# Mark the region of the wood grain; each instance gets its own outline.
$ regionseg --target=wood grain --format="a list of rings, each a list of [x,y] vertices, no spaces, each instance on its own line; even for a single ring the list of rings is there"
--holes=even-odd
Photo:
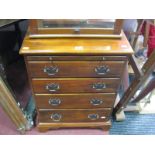
[[[116,61],[118,62],[110,61],[75,61],[60,61],[62,62],[56,61],[30,61],[29,60],[28,65],[30,72],[30,76],[33,77],[41,78],[46,77],[44,78],[53,77],[93,77],[119,77],[121,76],[124,69],[125,62],[123,61]],[[46,72],[44,72],[44,69],[49,68],[53,68],[51,67],[56,67],[58,70],[59,71],[53,74],[55,75],[50,75]],[[105,72],[105,74],[100,74],[100,72],[98,72],[95,70],[99,68],[100,67],[104,67],[108,68],[109,71]],[[118,69],[119,67],[119,71]]]
[[[129,60],[127,58],[127,56],[123,55],[125,56],[121,55],[123,56],[111,56],[113,55],[109,56],[111,55],[107,56],[108,55],[92,56],[89,55],[85,56],[61,56],[49,55],[45,56],[47,55],[41,55],[39,56],[26,56],[28,62],[29,61],[125,61]]]
[[[33,87],[35,93],[42,94],[42,93],[49,94],[49,93],[54,94],[71,93],[101,93],[105,92],[110,93],[116,92],[120,82],[120,79],[118,78],[54,78],[50,79],[32,79],[32,83]],[[50,91],[46,89],[46,86],[53,83],[59,85],[59,87],[61,88],[54,92],[50,92]],[[102,90],[97,90],[93,88],[93,85],[97,83],[100,83],[105,84],[106,88],[100,89]]]
[[[57,122],[57,123],[62,122],[71,122],[69,123],[74,122],[104,122],[108,121],[110,116],[111,110],[112,109],[98,109],[92,110],[93,109],[89,110],[39,110],[39,118],[40,122],[48,123]],[[52,114],[57,114],[61,115],[61,117],[60,121],[54,121],[51,117]],[[90,114],[97,114],[99,117],[97,119],[93,120],[89,119],[88,116]]]
[[[110,129],[111,125],[111,121],[110,120],[106,122],[84,122],[76,123],[78,122],[74,123],[49,123],[39,122],[37,127],[40,132],[45,132],[49,130],[57,129],[62,128],[88,128],[97,129],[101,129],[105,131],[108,131]]]
[[[84,93],[84,94],[49,94],[40,94],[42,95],[36,94],[35,97],[37,104],[37,108],[40,109],[84,109],[105,108],[109,108],[113,107],[114,102],[115,100],[116,94],[114,93],[96,93],[98,94],[88,93],[89,94]],[[49,101],[52,99],[58,99],[62,102],[59,104],[55,105],[49,104]],[[102,103],[97,105],[92,104],[92,99],[97,99],[102,101]]]
[[[76,27],[56,27],[49,28],[51,27],[46,28],[42,26],[42,24],[43,20],[39,19],[40,20],[32,19],[31,19],[29,23],[29,29],[30,37],[34,37],[34,34],[36,38],[42,37],[46,37],[44,36],[49,35],[51,38],[54,35],[56,35],[57,38],[59,34],[61,37],[65,34],[66,35],[74,35],[76,37],[80,35],[81,35],[81,38],[84,35],[91,35],[91,38],[94,35],[103,35],[104,38],[104,35],[119,35],[121,32],[123,24],[123,19],[116,19],[114,22],[114,28],[110,27],[109,28],[99,27],[79,27],[78,31],[75,31]],[[66,20],[62,20],[57,19],[53,24],[55,24],[55,23],[60,25],[64,25],[64,22],[66,25]],[[82,21],[80,20],[75,21],[74,19],[74,24],[78,24],[77,25]],[[73,24],[71,20],[69,21],[68,19],[67,24]],[[51,21],[50,20],[46,20],[47,23]]]
[[[76,127],[85,128],[101,128],[108,131],[111,125],[110,119],[113,108],[114,100],[115,100],[118,88],[122,79],[122,72],[124,74],[125,66],[129,58],[127,57],[134,53],[128,41],[123,32],[121,33],[122,37],[118,39],[106,38],[62,38],[60,33],[60,38],[42,38],[32,39],[27,33],[20,51],[20,54],[24,54],[30,81],[32,87],[33,95],[36,101],[37,111],[39,115],[38,120],[38,127],[39,131],[46,131],[51,129],[64,128],[72,128]],[[96,66],[100,66],[101,65],[107,65],[111,70],[104,75],[97,75],[94,70]],[[54,76],[50,75],[47,75],[47,70],[44,70],[44,67],[49,67],[53,65],[59,68],[59,69]],[[54,92],[47,90],[47,85],[52,84],[59,84],[59,89]],[[56,122],[50,117],[54,113],[62,114],[62,121]],[[115,27],[114,35],[120,33],[119,26],[122,25],[122,20],[117,20]],[[49,104],[49,99],[59,99],[61,102],[57,106]],[[103,103],[95,106],[91,104],[91,99],[99,99]],[[88,117],[89,114],[93,114],[96,113],[100,116],[97,120],[91,120]],[[98,90],[92,86],[99,83],[106,86],[99,90]],[[36,33],[44,33],[42,29]],[[34,27],[36,23],[33,23],[32,27]],[[45,32],[49,34],[49,31]],[[101,31],[97,32],[101,34]]]
[[[30,39],[27,34],[23,42],[23,44],[20,50],[20,54],[43,55],[62,55],[102,55],[120,55],[131,54],[134,52],[133,51],[123,32],[123,35],[121,39],[116,39],[96,38],[56,38],[50,39],[46,38],[42,39]]]

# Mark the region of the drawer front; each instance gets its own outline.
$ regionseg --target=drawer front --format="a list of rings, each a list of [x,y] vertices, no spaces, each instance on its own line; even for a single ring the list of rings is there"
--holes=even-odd
[[[120,82],[120,79],[118,78],[76,78],[62,78],[56,79],[52,78],[54,79],[43,80],[45,79],[32,79],[32,83],[34,92],[39,94],[40,93],[47,94],[51,93],[54,94],[73,93],[92,93],[90,92],[97,93],[106,92],[108,93],[113,92],[111,93],[116,92]]]
[[[124,68],[125,62],[126,61],[51,61],[53,62],[47,61],[29,61],[28,64],[29,69],[31,78],[32,77],[40,77],[38,78],[47,77],[120,77],[122,74]]]
[[[99,93],[95,94],[91,93],[92,94],[69,94],[45,95],[35,95],[35,101],[36,99],[38,109],[79,109],[104,108],[112,108],[115,100],[116,94],[114,93],[107,93],[109,94]]]
[[[104,61],[102,60],[109,61],[125,61],[127,60],[127,56],[109,56],[105,55],[107,56],[28,56],[26,57],[28,61]]]
[[[39,118],[40,122],[48,123],[52,123],[71,122],[99,122],[108,121],[110,117],[111,111],[111,109],[100,109],[98,110],[40,110],[39,113]]]

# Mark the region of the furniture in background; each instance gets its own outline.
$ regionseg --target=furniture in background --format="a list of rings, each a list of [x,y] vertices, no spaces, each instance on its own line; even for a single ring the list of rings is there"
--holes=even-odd
[[[139,22],[139,26],[137,31],[138,31],[137,35],[134,41],[136,45],[138,37],[141,33],[144,37],[144,41],[143,44],[144,48],[147,48],[147,58],[149,59],[150,56],[153,51],[154,53],[155,45],[155,20],[153,19],[148,20],[149,19],[145,20],[138,20]],[[152,97],[153,89],[155,88],[154,81],[155,76],[154,75],[154,70],[153,70],[151,75],[148,78],[149,82],[145,87],[145,89],[143,89],[133,102],[138,102],[148,95],[150,92],[150,94],[146,100],[146,104],[149,103],[150,103],[150,98]]]
[[[81,21],[80,26],[78,25],[78,30],[76,25],[79,24],[80,20],[61,21],[62,20],[32,20],[30,23],[29,32],[24,39],[20,54],[24,55],[26,65],[31,86],[37,109],[37,115],[38,124],[37,124],[39,131],[46,131],[50,129],[79,127],[82,128],[101,128],[104,130],[108,130],[111,125],[111,115],[119,88],[122,83],[124,72],[128,62],[128,58],[132,57],[133,51],[129,43],[121,29],[121,25],[114,26],[116,22],[111,23],[107,23],[103,20],[95,21],[95,28],[89,28],[94,21],[90,20]],[[100,22],[105,22],[105,24],[113,24],[112,28],[102,28],[100,27]],[[41,27],[37,27],[36,23],[41,23]],[[119,31],[115,34],[116,26]],[[102,30],[97,35],[98,29]],[[69,25],[72,28],[65,28]],[[83,23],[85,27],[83,30]],[[122,23],[122,20],[119,20]]]
[[[19,49],[21,47],[22,41],[21,31],[20,30],[19,23],[23,21],[23,19],[18,20],[20,19],[1,19],[0,22],[0,29],[3,28],[4,28],[14,25],[16,34],[17,36],[18,43]]]
[[[16,95],[15,97],[15,89],[9,84],[12,83],[9,79],[13,80],[15,79],[19,81],[22,79],[20,79],[21,75],[15,74],[12,75],[9,71],[12,71],[12,66],[17,67],[17,65],[13,65],[18,62],[16,55],[13,58],[13,55],[11,54],[16,43],[18,44],[18,50],[21,46],[22,40],[22,36],[19,25],[20,21],[21,22],[25,20],[21,20],[11,19],[12,20],[7,19],[5,20],[0,20],[0,24],[1,42],[2,43],[0,49],[0,105],[5,112],[15,125],[20,132],[23,133],[27,130],[30,130],[33,125],[33,116],[32,111],[34,112],[34,110],[30,111],[30,106],[32,110],[33,109],[34,109],[34,105],[26,105],[24,109]],[[8,34],[10,37],[12,33],[14,33],[16,37],[12,39],[11,39],[7,36],[4,35]],[[8,29],[13,26],[15,27],[15,33],[13,30],[13,32],[9,30]],[[6,37],[8,37],[7,39],[7,43],[5,42]],[[12,40],[16,40],[13,43]],[[18,68],[13,69],[16,70],[20,68]],[[16,84],[15,87],[19,87]],[[24,85],[22,86],[23,88],[21,89],[24,89]],[[13,76],[18,76],[14,78],[13,77]],[[4,47],[9,46],[6,48]],[[11,58],[11,59],[8,58],[12,57]]]
[[[6,113],[8,116],[16,126],[18,131],[24,134],[26,130],[30,130],[33,124],[32,123],[32,122],[27,119],[26,116],[20,107],[20,103],[18,103],[16,99],[15,98],[15,97],[11,91],[11,90],[7,84],[7,83],[0,75],[0,105]]]
[[[0,22],[0,53],[1,59],[4,67],[5,69],[5,66],[13,62],[18,60],[19,58],[18,50],[20,49],[22,42],[23,38],[22,31],[20,28],[20,24],[26,21],[22,19],[1,19]]]
[[[142,68],[141,70],[136,63],[136,60],[132,56],[130,61],[132,66],[135,71],[136,75],[134,79],[118,103],[114,109],[114,114],[116,114],[117,121],[118,120],[123,120],[124,118],[122,113],[123,111],[126,107],[128,105],[132,102],[136,102],[143,98],[144,97],[154,88],[154,83],[152,86],[152,82],[154,82],[154,76],[152,76],[152,74],[155,68],[155,50],[150,56]],[[138,96],[136,96],[136,92],[139,90],[141,90],[141,91]],[[150,76],[152,77],[150,81]]]
[[[144,37],[143,41],[143,45],[139,50],[138,48],[135,54],[135,57],[136,55],[135,62],[136,60],[139,67],[140,68],[142,68],[145,64],[147,60],[150,61],[150,55],[155,47],[155,29],[154,20],[145,20],[139,19],[138,22],[137,32],[131,33],[131,35],[135,34],[135,38],[133,42],[132,47],[135,49],[137,42],[138,44],[138,39],[139,35],[143,35]],[[133,99],[129,102],[127,108],[126,106],[125,111],[136,111],[142,113],[154,113],[153,103],[151,103],[152,93],[153,95],[154,83],[154,72],[152,69],[152,72],[148,74],[147,78],[147,82],[145,82],[137,89]],[[121,118],[117,120],[122,120],[123,117],[121,117]],[[150,68],[152,64],[150,64]],[[153,56],[152,54],[151,57]]]
[[[148,48],[147,55],[149,56],[152,52],[155,47],[155,21],[152,19],[153,20],[149,19],[151,20],[147,19],[148,20],[143,19],[139,19],[137,20],[138,24],[136,32],[130,32],[132,33],[130,34],[135,36],[134,39],[133,43],[131,44],[133,48],[134,49],[135,49],[138,39],[139,36],[142,35],[144,36],[143,46],[144,48]]]

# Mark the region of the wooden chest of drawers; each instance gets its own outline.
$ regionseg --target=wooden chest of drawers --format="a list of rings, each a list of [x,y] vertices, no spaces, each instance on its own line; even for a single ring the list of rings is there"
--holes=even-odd
[[[36,104],[38,115],[38,129],[41,131],[45,131],[49,129],[76,127],[80,127],[101,128],[105,130],[108,130],[111,124],[110,120],[117,93],[122,80],[123,74],[127,63],[127,59],[133,52],[125,36],[123,35],[122,39],[50,39],[31,39],[27,36],[24,41],[20,53],[24,55],[33,94]]]

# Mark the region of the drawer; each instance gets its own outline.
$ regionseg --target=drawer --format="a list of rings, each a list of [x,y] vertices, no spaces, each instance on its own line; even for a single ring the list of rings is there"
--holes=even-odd
[[[70,122],[101,122],[108,121],[110,117],[111,111],[111,109],[105,109],[85,110],[81,109],[83,110],[40,110],[39,113],[39,121],[43,123],[53,123]]]
[[[29,73],[31,77],[47,78],[50,77],[120,77],[122,74],[126,62],[124,61],[51,61],[53,62],[47,61],[28,61],[28,63]]]
[[[103,56],[88,56],[90,55],[86,56],[47,56],[41,55],[43,56],[28,56],[25,58],[29,61],[104,61],[102,60],[109,61],[127,61],[127,56],[107,56],[109,55]]]
[[[113,108],[113,105],[115,101],[116,94],[114,93],[99,93],[95,94],[91,93],[89,94],[68,94],[46,95],[48,94],[40,95],[35,95],[35,101],[36,99],[38,109],[83,109],[100,108]]]
[[[54,94],[73,93],[92,93],[90,92],[97,93],[105,92],[109,93],[112,92],[116,92],[120,82],[120,79],[118,78],[54,78],[50,79],[32,79],[32,82],[34,93],[42,94],[40,93],[47,94],[51,93]]]

